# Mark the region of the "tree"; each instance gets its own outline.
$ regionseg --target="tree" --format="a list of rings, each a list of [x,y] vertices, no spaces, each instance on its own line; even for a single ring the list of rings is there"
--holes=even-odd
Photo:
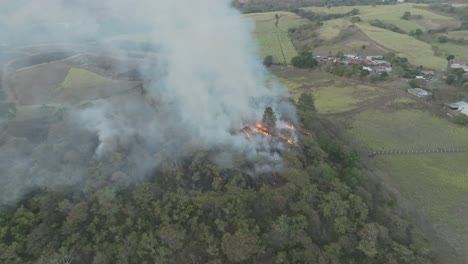
[[[404,14],[401,18],[401,19],[408,20],[411,18],[411,13],[407,11],[408,12],[404,12]]]
[[[275,129],[276,125],[277,118],[276,115],[271,107],[267,107],[264,112],[264,114],[262,120],[263,125],[267,128],[268,132],[269,133],[270,133]]]
[[[313,58],[313,56],[311,52],[301,52],[299,55],[292,58],[291,62],[293,65],[294,66],[298,68],[313,68],[317,66],[318,64],[317,60]]]
[[[299,98],[297,107],[299,111],[306,113],[311,112],[316,112],[316,110],[314,98],[312,94],[310,93],[302,93],[300,97]]]
[[[448,75],[445,81],[448,85],[449,85],[453,84],[456,80],[456,79],[455,75],[451,74],[449,75]]]
[[[448,63],[451,63],[449,62],[455,59],[455,56],[453,55],[448,55],[446,59],[447,59]]]
[[[263,61],[263,64],[267,67],[271,67],[273,63],[273,56],[269,55],[265,57]]]
[[[423,31],[420,29],[416,29],[413,34],[415,37],[419,39],[423,34]]]
[[[443,36],[439,36],[438,39],[439,43],[447,43],[449,39],[447,38],[449,37]]]
[[[353,16],[355,17],[351,17],[350,21],[353,23],[356,23],[361,22],[361,18],[358,16]]]

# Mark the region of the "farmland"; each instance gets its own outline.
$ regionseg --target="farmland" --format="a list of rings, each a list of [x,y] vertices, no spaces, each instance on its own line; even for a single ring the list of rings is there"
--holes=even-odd
[[[273,56],[274,63],[284,64],[288,64],[293,57],[297,55],[297,52],[290,39],[288,33],[289,29],[308,23],[308,21],[297,16],[296,14],[288,12],[271,12],[269,13],[258,13],[246,15],[246,17],[255,21],[256,25],[255,33],[259,44],[262,58],[268,55]],[[277,23],[276,14],[279,18]]]

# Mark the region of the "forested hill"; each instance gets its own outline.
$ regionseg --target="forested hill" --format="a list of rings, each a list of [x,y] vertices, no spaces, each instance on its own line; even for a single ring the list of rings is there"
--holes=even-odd
[[[78,192],[64,189],[40,190],[31,194],[12,208],[4,208],[0,218],[0,263],[361,263],[431,263],[435,255],[428,240],[404,217],[402,211],[386,191],[365,177],[359,168],[359,162],[356,154],[321,136],[311,137],[303,136],[298,147],[292,146],[281,154],[286,167],[282,172],[251,176],[243,172],[249,165],[240,155],[234,169],[222,169],[207,160],[208,152],[201,151],[184,161],[167,161],[147,181],[127,187],[122,187],[95,168],[91,168],[86,190]],[[316,134],[319,126],[311,96],[300,97],[298,107],[300,116],[305,126]]]

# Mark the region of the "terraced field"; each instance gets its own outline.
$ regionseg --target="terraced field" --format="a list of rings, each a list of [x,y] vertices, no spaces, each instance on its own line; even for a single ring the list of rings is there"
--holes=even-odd
[[[270,12],[268,13],[259,13],[249,14],[245,16],[255,21],[256,25],[255,33],[258,41],[262,58],[268,55],[272,55],[275,63],[282,64],[289,64],[292,58],[298,54],[290,39],[288,33],[289,28],[290,29],[310,22],[309,21],[301,18],[294,13],[286,12]],[[277,24],[276,14],[279,18],[279,19]]]

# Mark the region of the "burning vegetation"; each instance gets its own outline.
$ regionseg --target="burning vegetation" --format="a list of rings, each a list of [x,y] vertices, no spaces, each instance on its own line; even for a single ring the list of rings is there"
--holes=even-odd
[[[257,122],[251,125],[247,125],[240,130],[246,135],[249,140],[253,139],[256,134],[263,137],[269,137],[277,141],[284,142],[290,145],[297,146],[298,142],[298,134],[301,133],[308,136],[312,136],[312,133],[301,127],[287,122],[282,120],[276,123],[276,118],[275,114],[270,107],[266,107],[264,115],[261,122]]]

